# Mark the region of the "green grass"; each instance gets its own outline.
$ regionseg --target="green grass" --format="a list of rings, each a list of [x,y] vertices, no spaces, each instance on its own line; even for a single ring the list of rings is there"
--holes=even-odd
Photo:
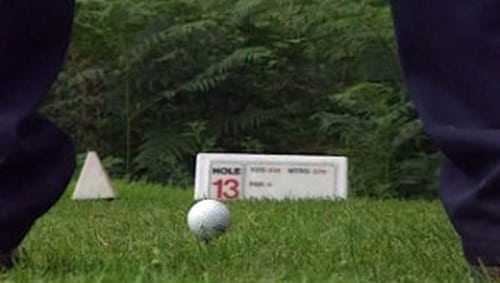
[[[69,199],[71,190],[53,210],[38,222],[24,243],[26,254],[21,265],[1,278],[6,282],[383,282],[471,282],[462,259],[458,241],[438,202],[352,200],[341,202],[318,201],[276,202],[263,202],[251,201],[228,203],[233,215],[233,224],[228,234],[206,246],[199,243],[186,227],[187,209],[192,202],[192,192],[139,184],[116,183],[120,197],[116,201],[76,202]]]

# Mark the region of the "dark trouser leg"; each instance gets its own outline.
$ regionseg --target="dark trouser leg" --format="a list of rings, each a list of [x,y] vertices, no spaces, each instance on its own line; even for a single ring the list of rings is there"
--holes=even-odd
[[[69,138],[50,122],[36,114],[36,109],[43,100],[63,63],[69,39],[73,14],[73,0],[0,0],[0,252],[6,252],[16,247],[20,243],[35,221],[49,209],[59,198],[64,191],[73,172],[74,164],[74,151],[72,143]]]
[[[441,183],[441,197],[447,212],[454,226],[462,238],[466,259],[473,264],[477,264],[479,259],[487,265],[500,264],[500,0],[391,0],[394,16],[401,60],[410,94],[429,134],[440,146],[446,158],[443,167]]]

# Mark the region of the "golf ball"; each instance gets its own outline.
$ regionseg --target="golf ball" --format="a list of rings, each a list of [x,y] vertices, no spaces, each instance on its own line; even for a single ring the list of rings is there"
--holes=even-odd
[[[196,202],[189,210],[187,218],[189,229],[203,241],[207,241],[210,239],[215,238],[221,235],[230,227],[231,217],[229,209],[222,203],[218,201],[210,199],[207,199]]]

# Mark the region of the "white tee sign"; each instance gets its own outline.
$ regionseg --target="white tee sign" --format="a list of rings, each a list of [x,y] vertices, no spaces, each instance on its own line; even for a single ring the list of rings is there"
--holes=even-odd
[[[334,198],[347,198],[347,158],[335,156],[280,155],[236,154],[228,154],[200,153],[197,157],[195,188],[195,199],[211,198],[221,200],[252,199],[267,199]]]

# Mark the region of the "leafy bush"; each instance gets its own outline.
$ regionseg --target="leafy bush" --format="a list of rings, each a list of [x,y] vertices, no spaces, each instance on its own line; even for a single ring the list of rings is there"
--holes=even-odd
[[[430,144],[426,137],[418,120],[414,115],[414,111],[404,97],[386,84],[360,83],[330,97],[334,112],[327,111],[316,114],[312,117],[318,120],[323,131],[339,141],[339,148],[335,151],[350,157],[351,181],[353,189],[361,190],[356,193],[369,196],[384,197],[410,196],[415,195],[435,196],[438,166],[435,156],[424,155],[420,151]]]
[[[104,155],[123,159],[123,176],[184,186],[191,186],[195,154],[200,151],[222,151],[268,153],[346,154],[352,159],[353,185],[357,194],[376,196],[427,196],[435,186],[434,176],[435,152],[428,144],[405,95],[399,91],[402,81],[398,67],[389,8],[382,0],[291,0],[283,1],[243,0],[239,1],[219,0],[198,1],[182,0],[161,1],[103,0],[79,0],[74,37],[68,64],[44,110],[73,135],[81,152],[91,147]]]

